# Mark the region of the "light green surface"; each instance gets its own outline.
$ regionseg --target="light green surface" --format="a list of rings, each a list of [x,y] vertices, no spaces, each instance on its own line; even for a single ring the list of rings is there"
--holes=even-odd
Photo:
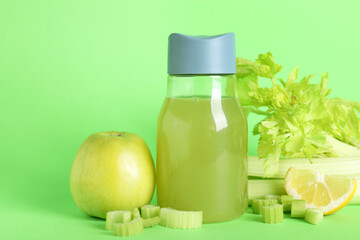
[[[190,34],[218,34],[232,31],[236,33],[237,55],[254,59],[260,52],[272,51],[278,63],[285,65],[283,78],[297,63],[300,67],[300,75],[330,71],[329,87],[333,89],[331,96],[340,96],[359,101],[358,89],[360,85],[359,58],[360,52],[359,13],[360,4],[357,0],[331,1],[249,1],[225,0],[217,2],[187,0],[171,1],[77,0],[31,1],[0,1],[0,124],[1,128],[0,143],[0,239],[103,239],[112,237],[110,233],[103,231],[106,222],[84,216],[76,207],[71,198],[68,182],[72,161],[81,143],[91,133],[110,130],[124,130],[139,133],[148,143],[151,150],[155,155],[156,121],[165,94],[167,38],[171,32]],[[262,224],[258,216],[248,215],[230,223],[207,225],[198,230],[186,231],[160,228],[147,229],[137,238],[214,239],[235,237],[247,239],[256,238],[278,239],[282,237],[307,238],[353,238],[359,235],[360,206],[350,206],[331,216],[325,218],[319,226],[313,226],[297,219],[285,219],[284,223],[276,226]],[[249,136],[249,153],[256,154],[256,138]],[[249,131],[257,118],[251,117],[249,121]]]

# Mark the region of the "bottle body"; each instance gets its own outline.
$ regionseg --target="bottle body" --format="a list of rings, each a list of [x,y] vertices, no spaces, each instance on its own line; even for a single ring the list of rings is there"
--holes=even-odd
[[[247,126],[246,117],[236,95],[234,75],[175,76],[171,74],[168,79],[168,92],[159,116],[157,134],[157,194],[158,204],[162,207],[169,207],[181,210],[198,210],[203,211],[204,223],[226,221],[238,217],[244,213],[248,205],[247,198]]]

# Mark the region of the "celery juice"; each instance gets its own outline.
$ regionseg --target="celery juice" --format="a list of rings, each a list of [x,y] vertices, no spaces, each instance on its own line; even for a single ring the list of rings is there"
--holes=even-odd
[[[165,99],[158,121],[157,164],[157,194],[158,204],[162,207],[169,207],[180,210],[193,211],[203,211],[204,222],[219,222],[233,219],[243,214],[247,207],[247,124],[244,112],[236,97],[213,96],[206,97],[199,96],[185,97],[169,97]]]
[[[171,208],[184,211],[202,211],[203,223],[228,221],[241,216],[247,208],[247,124],[245,115],[237,97],[235,41],[235,35],[230,33],[213,36],[207,36],[203,35],[195,36],[174,33],[169,36],[168,57],[168,73],[166,97],[159,116],[157,130],[157,196],[158,204],[163,208]],[[181,217],[175,221],[184,222],[188,221],[186,217]]]

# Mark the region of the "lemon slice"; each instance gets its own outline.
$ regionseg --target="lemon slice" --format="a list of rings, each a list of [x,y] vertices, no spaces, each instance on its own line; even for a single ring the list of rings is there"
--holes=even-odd
[[[297,199],[302,199],[306,201],[306,208],[322,208],[324,215],[328,215],[337,211],[348,204],[356,190],[356,183],[355,179],[340,176],[330,175],[326,175],[315,171],[307,170],[297,169],[290,167],[285,176],[285,188],[287,193]]]

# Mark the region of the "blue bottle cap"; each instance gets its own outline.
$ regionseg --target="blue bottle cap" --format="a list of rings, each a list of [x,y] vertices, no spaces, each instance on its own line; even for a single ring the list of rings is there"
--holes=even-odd
[[[236,62],[235,41],[235,37],[234,33],[230,33],[213,36],[191,36],[177,33],[173,33],[169,36],[168,53],[168,74],[232,74],[236,73]]]

